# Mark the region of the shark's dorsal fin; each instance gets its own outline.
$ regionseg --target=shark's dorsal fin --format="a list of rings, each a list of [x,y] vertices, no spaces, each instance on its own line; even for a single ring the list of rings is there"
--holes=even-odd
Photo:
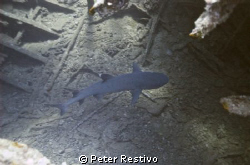
[[[134,62],[133,65],[133,73],[138,72],[142,72],[140,68],[137,63]]]
[[[131,104],[134,105],[137,101],[139,98],[140,93],[141,95],[142,90],[140,89],[137,89],[130,91],[132,95],[132,99]]]
[[[109,79],[113,78],[113,76],[108,74],[101,74],[101,77],[104,83],[106,81]]]

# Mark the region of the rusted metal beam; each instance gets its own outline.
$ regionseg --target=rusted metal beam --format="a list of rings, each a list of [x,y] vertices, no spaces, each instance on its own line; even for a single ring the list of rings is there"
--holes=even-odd
[[[10,84],[10,85],[22,90],[26,92],[30,93],[34,90],[32,88],[27,85],[23,83],[18,82],[13,79],[6,76],[2,73],[0,71],[0,81],[4,82],[5,83]]]
[[[24,17],[19,17],[11,13],[5,11],[1,9],[0,10],[0,15],[2,15],[6,17],[14,20],[19,21],[32,27],[34,27],[40,29],[49,33],[57,37],[60,37],[60,35],[53,31],[49,28],[46,26],[42,24],[37,22],[30,19],[28,19]]]
[[[46,63],[47,59],[45,57],[37,55],[37,54],[32,53],[29,51],[23,48],[18,46],[13,43],[0,39],[0,44],[6,47],[16,51],[23,54],[28,56],[43,63]]]
[[[49,82],[47,86],[47,91],[50,91],[52,88],[56,79],[58,76],[62,68],[62,67],[66,60],[69,55],[69,53],[71,50],[75,45],[76,40],[79,35],[80,32],[83,26],[83,25],[85,22],[86,15],[83,15],[74,34],[71,39],[70,43],[68,45],[66,50],[63,55],[61,60],[57,66],[56,67],[52,76],[51,77]]]
[[[41,2],[50,4],[51,5],[58,6],[63,9],[69,12],[75,12],[75,10],[69,8],[64,5],[61,4],[56,2],[53,0],[41,0],[43,1],[40,0],[39,3]]]
[[[7,55],[0,52],[0,67],[1,65],[5,60],[6,57],[7,59]]]

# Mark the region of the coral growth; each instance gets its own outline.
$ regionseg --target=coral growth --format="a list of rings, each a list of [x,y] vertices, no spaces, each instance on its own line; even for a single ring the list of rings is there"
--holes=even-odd
[[[220,103],[223,105],[224,109],[228,110],[231,114],[232,113],[242,116],[250,116],[250,96],[246,96],[242,95],[243,96],[231,96],[223,98],[220,99]]]
[[[195,22],[195,27],[189,35],[193,37],[199,38],[203,38],[211,31],[216,28],[217,25],[222,23],[226,21],[229,16],[233,11],[237,4],[243,1],[244,0],[205,0],[206,3],[205,10]]]
[[[31,148],[30,148],[25,144],[20,143],[11,141],[6,139],[0,139],[0,164],[7,165],[7,164],[14,165],[55,165],[51,163],[50,160],[43,156],[38,150]],[[65,164],[64,165],[66,164],[65,162],[61,165]]]

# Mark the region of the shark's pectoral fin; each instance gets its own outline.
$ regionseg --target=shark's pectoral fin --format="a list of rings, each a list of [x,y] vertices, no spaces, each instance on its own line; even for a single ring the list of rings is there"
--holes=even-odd
[[[80,106],[81,105],[82,105],[84,101],[84,99],[82,99],[78,101]]]
[[[101,94],[95,94],[97,95],[93,95],[97,100],[101,100],[103,97],[103,95]]]
[[[136,72],[142,72],[140,68],[137,63],[134,62],[133,65],[133,73]]]
[[[134,105],[137,101],[139,98],[140,93],[141,95],[142,90],[140,89],[136,89],[131,91],[132,97],[131,105]]]
[[[109,79],[113,78],[113,76],[108,74],[101,74],[100,78],[101,77],[104,83],[106,81]]]

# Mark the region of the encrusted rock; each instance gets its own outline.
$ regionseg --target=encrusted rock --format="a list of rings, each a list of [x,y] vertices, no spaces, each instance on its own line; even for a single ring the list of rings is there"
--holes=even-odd
[[[231,114],[232,113],[242,116],[250,116],[250,96],[246,96],[242,95],[243,96],[231,96],[223,98],[220,99],[220,103],[223,105],[224,109],[228,110]]]
[[[245,0],[205,0],[206,3],[205,10],[195,22],[195,27],[189,35],[193,37],[199,38],[203,38],[211,31],[216,28],[217,25],[222,23],[226,21],[231,13],[232,13],[237,4],[244,1]]]
[[[12,141],[5,139],[0,139],[0,164],[7,165],[55,165],[51,163],[49,159],[48,159],[42,154],[37,150],[29,147],[25,144]],[[66,165],[65,161],[62,165]]]

